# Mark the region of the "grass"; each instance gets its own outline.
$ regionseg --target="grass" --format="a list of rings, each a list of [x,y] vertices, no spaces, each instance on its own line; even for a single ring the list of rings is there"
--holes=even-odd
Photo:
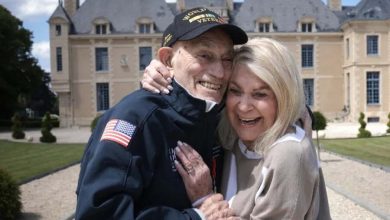
[[[9,172],[16,182],[22,183],[37,176],[43,175],[76,162],[80,161],[84,148],[85,144],[43,144],[12,142],[0,140],[0,168],[1,168]]]
[[[351,139],[321,139],[320,143],[326,150],[334,152],[339,154],[344,155],[366,161],[376,164],[385,166],[390,167],[390,136],[386,136],[382,137],[361,138]]]

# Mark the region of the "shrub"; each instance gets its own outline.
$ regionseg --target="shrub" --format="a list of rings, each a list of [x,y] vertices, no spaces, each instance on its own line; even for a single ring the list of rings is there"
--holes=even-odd
[[[1,169],[0,170],[0,219],[5,220],[11,220],[16,219],[20,216],[21,212],[22,205],[20,199],[20,192],[19,187],[9,174],[5,171]]]
[[[318,131],[320,130],[324,130],[326,128],[327,124],[325,116],[320,112],[316,111],[317,112],[313,112],[313,116],[314,118],[312,126],[313,128],[316,132],[317,145],[318,155],[319,160],[320,158],[320,147],[318,135]]]
[[[389,133],[390,133],[390,114],[389,112],[388,117],[389,120],[387,124],[388,128],[386,132]]]
[[[101,116],[100,114],[96,116],[92,121],[90,126],[91,132],[93,131],[97,124]]]
[[[359,132],[357,136],[359,138],[364,138],[371,137],[371,132],[365,129],[367,124],[364,120],[365,116],[364,113],[361,112],[360,114],[359,121],[360,125],[361,125],[359,129]]]
[[[40,141],[44,143],[51,143],[56,142],[56,138],[51,132],[52,127],[50,114],[51,113],[47,112],[44,117],[43,119],[41,132],[42,134],[41,138],[40,136]]]
[[[23,139],[25,138],[25,134],[22,128],[22,124],[20,114],[16,112],[12,118],[12,124],[13,122],[12,129],[12,137],[15,139]]]

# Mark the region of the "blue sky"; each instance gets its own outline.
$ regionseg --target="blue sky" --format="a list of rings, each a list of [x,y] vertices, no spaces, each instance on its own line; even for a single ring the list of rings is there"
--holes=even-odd
[[[23,21],[23,26],[33,32],[33,51],[32,49],[33,56],[37,58],[39,63],[42,68],[49,72],[50,72],[50,63],[49,40],[48,19],[57,6],[58,4],[58,0],[0,0],[0,4],[6,7],[13,15],[17,17]],[[355,5],[361,0],[342,0],[343,5]],[[173,2],[176,0],[165,0],[168,2]],[[80,0],[80,3],[84,2],[84,0]],[[321,0],[326,3],[327,0]],[[241,0],[235,0],[238,1],[243,1]]]

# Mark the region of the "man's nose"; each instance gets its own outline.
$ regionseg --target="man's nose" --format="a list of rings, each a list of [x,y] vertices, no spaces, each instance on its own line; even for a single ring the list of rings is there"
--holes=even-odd
[[[215,77],[219,79],[225,78],[224,77],[226,73],[227,75],[227,71],[230,71],[230,69],[226,69],[224,66],[223,61],[221,59],[217,59],[212,65],[212,69],[211,74]]]

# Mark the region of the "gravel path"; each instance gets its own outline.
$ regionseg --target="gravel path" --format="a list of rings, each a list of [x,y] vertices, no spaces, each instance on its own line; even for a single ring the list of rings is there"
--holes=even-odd
[[[337,156],[337,155],[321,152],[322,165],[327,187],[332,218],[336,220],[368,220],[385,219],[390,220],[390,182],[390,173],[364,164]],[[23,209],[23,215],[21,219],[34,220],[64,220],[70,217],[74,212],[76,204],[76,200],[75,191],[77,183],[79,171],[79,166],[78,164],[44,177],[25,184],[21,186]],[[59,128],[53,129],[53,133],[57,136],[58,142],[67,143],[86,143],[90,135],[89,128]],[[357,124],[339,123],[330,123],[322,135],[328,138],[333,137],[345,136],[356,137]],[[369,123],[367,127],[372,133],[379,134],[383,131],[384,124]],[[33,137],[32,142],[37,142],[40,135],[39,131],[26,131],[26,137]],[[8,132],[0,132],[0,139],[11,139],[11,134]]]
[[[65,220],[74,213],[76,201],[75,189],[76,190],[80,164],[75,165],[42,178],[20,186],[22,195],[21,198],[23,206],[23,215],[21,219],[28,220]]]
[[[327,186],[335,190],[339,193],[346,195],[368,209],[385,219],[390,219],[390,188],[388,184],[390,184],[390,173],[375,167],[370,166],[356,161],[351,160],[332,154],[324,152],[321,152],[322,163],[321,163],[323,170],[325,179]]]
[[[344,196],[339,194],[328,187],[327,186],[327,191],[329,202],[331,214],[333,220],[379,220],[382,219],[378,217],[374,214],[360,206]]]
[[[332,218],[335,220],[347,220],[345,219],[363,220],[390,219],[386,217],[379,217],[367,209],[367,205],[388,215],[390,206],[389,205],[390,192],[384,183],[390,183],[390,173],[362,164],[324,152],[320,153],[323,160],[322,165],[327,185],[332,187],[327,187],[329,201]],[[30,220],[52,220],[54,219],[65,220],[74,213],[76,200],[75,192],[79,170],[79,164],[68,168],[21,186],[23,207],[23,219]],[[358,203],[346,197],[344,195],[354,199],[358,199]]]

